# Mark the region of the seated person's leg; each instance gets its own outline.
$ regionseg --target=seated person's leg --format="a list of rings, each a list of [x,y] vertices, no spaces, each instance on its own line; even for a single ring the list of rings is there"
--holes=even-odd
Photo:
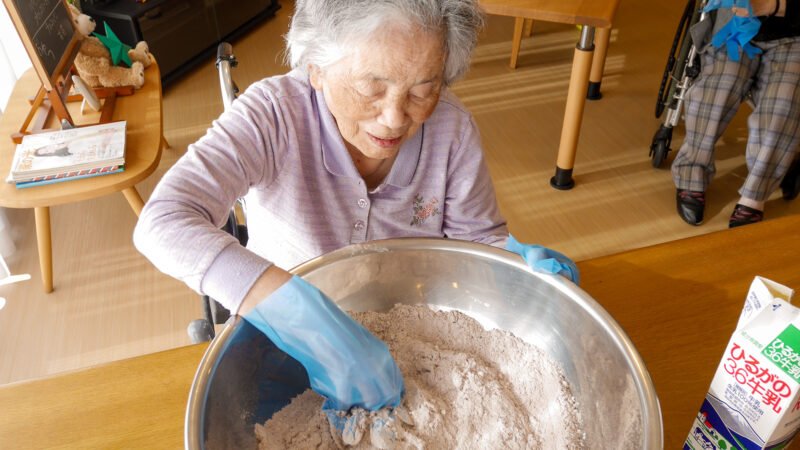
[[[712,48],[702,55],[702,66],[701,73],[687,92],[684,107],[686,136],[682,145],[672,164],[672,174],[677,190],[677,206],[679,215],[689,224],[698,225],[702,222],[705,202],[704,193],[715,172],[713,153],[715,143],[737,111],[745,94],[750,88],[757,64],[743,53],[739,62],[730,60],[724,47],[717,49]]]
[[[786,174],[793,160],[800,140],[800,36],[792,39],[772,41],[762,44],[764,51],[761,64],[753,94],[755,109],[748,119],[749,130],[747,148],[748,176],[739,191],[741,197],[731,217],[729,226],[734,227],[762,220],[765,202],[778,187]]]

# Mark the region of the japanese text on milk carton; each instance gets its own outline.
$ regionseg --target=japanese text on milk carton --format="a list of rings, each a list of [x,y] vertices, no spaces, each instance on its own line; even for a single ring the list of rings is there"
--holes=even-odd
[[[724,450],[779,449],[786,446],[800,426],[800,310],[788,303],[793,293],[790,288],[757,276],[752,283],[735,331],[728,344],[704,401],[685,442],[684,449]]]

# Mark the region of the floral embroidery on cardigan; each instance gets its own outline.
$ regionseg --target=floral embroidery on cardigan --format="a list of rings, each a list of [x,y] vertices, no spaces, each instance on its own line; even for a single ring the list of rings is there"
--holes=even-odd
[[[417,194],[414,198],[413,207],[413,216],[410,225],[414,226],[423,224],[427,218],[441,213],[437,206],[438,202],[436,198],[432,198],[426,203],[421,195]]]

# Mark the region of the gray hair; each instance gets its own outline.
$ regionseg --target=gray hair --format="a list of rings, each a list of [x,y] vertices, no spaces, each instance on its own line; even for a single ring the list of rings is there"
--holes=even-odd
[[[468,69],[479,31],[483,25],[483,15],[476,0],[297,0],[289,31],[286,35],[288,64],[292,67],[307,72],[309,64],[322,68],[336,62],[347,54],[352,45],[364,40],[383,23],[388,20],[406,20],[413,24],[421,26],[424,30],[442,34],[446,58],[444,66],[444,84],[449,85],[465,75]]]

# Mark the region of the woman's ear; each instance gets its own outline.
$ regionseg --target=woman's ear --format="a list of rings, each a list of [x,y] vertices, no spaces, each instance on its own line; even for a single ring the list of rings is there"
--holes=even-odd
[[[323,76],[322,70],[317,66],[309,63],[308,67],[309,79],[311,84],[314,89],[318,90],[322,90],[323,84],[322,80]]]

